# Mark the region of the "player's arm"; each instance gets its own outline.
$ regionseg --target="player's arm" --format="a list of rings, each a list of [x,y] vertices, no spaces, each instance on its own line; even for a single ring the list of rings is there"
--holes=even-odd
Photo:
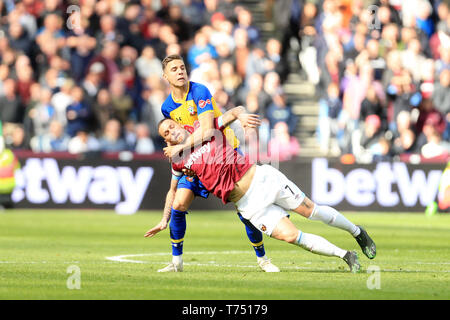
[[[166,229],[171,216],[171,210],[172,206],[175,196],[177,188],[177,186],[179,178],[175,177],[174,176],[171,180],[170,188],[168,192],[167,192],[164,209],[163,214],[163,216],[160,222],[154,227],[149,230],[145,233],[144,237],[152,237],[162,230]]]
[[[183,150],[190,149],[197,146],[213,137],[215,132],[214,123],[214,99],[208,89],[202,85],[197,85],[192,92],[194,101],[197,106],[198,121],[200,125],[199,128],[194,131],[184,143],[176,146],[163,148],[165,155],[171,158]]]
[[[194,147],[211,138],[214,134],[214,112],[207,112],[199,115],[198,118],[200,125],[200,127],[191,134],[188,138],[185,143],[174,146],[169,146],[163,149],[166,156],[170,158],[177,154],[183,150],[190,149]]]
[[[216,119],[217,122],[216,127],[222,130],[236,120],[239,120],[244,128],[254,128],[258,127],[261,123],[258,115],[254,114],[249,114],[243,106],[238,106],[227,111],[223,115]]]

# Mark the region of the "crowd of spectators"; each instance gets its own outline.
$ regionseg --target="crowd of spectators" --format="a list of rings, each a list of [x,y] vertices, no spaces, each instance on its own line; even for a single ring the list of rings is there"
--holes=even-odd
[[[64,152],[79,153],[93,151],[114,152],[127,150],[148,155],[163,148],[164,142],[158,137],[156,126],[162,116],[160,106],[169,93],[168,85],[162,77],[161,61],[166,55],[179,54],[185,58],[190,79],[207,85],[223,112],[236,105],[246,105],[250,112],[261,114],[264,122],[260,130],[261,144],[284,154],[283,158],[288,159],[297,154],[300,146],[291,138],[297,123],[282,88],[289,70],[282,56],[283,45],[281,40],[274,37],[266,41],[262,40],[260,30],[254,25],[252,12],[234,0],[139,0],[91,0],[73,1],[51,0],[38,1],[34,0],[0,0],[0,119],[3,123],[3,132],[7,146],[12,149],[30,149],[36,152]]]
[[[317,136],[323,153],[332,155],[353,154],[356,161],[363,162],[400,158],[405,155],[419,155],[427,159],[441,157],[448,160],[450,148],[450,1],[413,0],[409,1],[388,0],[370,1],[357,0],[281,1],[273,5],[289,2],[292,10],[294,2],[300,7],[295,17],[279,19],[280,23],[290,24],[301,44],[300,62],[308,79],[316,85],[320,108]]]

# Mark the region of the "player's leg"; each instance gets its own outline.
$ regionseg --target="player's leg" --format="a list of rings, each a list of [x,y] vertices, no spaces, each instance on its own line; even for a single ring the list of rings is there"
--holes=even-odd
[[[363,252],[368,258],[373,259],[376,255],[376,246],[374,242],[370,237],[362,226],[358,226],[354,224],[343,215],[335,209],[329,206],[318,205],[313,202],[306,196],[303,201],[297,208],[291,210],[311,220],[318,220],[330,226],[335,227],[348,232],[353,236],[360,246]]]
[[[178,272],[183,271],[183,262],[182,258],[183,250],[184,238],[186,230],[186,217],[187,211],[191,204],[194,198],[194,191],[179,184],[175,196],[171,211],[171,216],[169,225],[172,250],[172,261],[169,265],[162,269],[158,270],[158,272]]]
[[[330,226],[335,227],[348,232],[355,238],[364,253],[368,258],[373,259],[376,254],[376,246],[374,242],[363,228],[354,224],[343,215],[335,209],[329,206],[317,205],[307,197],[305,195],[299,188],[282,173],[274,168],[269,168],[277,178],[280,190],[275,203],[286,210],[291,210],[311,220],[318,220]]]
[[[241,221],[245,226],[247,236],[253,247],[255,251],[257,258],[257,262],[261,269],[266,272],[280,272],[279,268],[272,263],[270,259],[266,258],[265,251],[263,240],[263,233],[254,226],[251,222],[246,219],[242,217],[242,216],[238,211],[237,215]]]
[[[264,241],[262,232],[255,227],[248,220],[244,218],[240,212],[237,212],[238,217],[245,226],[247,236],[255,251],[257,258],[257,262],[259,266],[263,271],[268,272],[280,272],[279,268],[272,263],[271,260],[266,257],[265,252]],[[244,156],[244,154],[239,147],[236,150],[240,155]]]
[[[276,205],[270,205],[262,212],[255,215],[251,220],[255,225],[260,227],[262,231],[273,238],[299,246],[302,248],[315,254],[333,257],[337,257],[342,259],[349,265],[351,272],[358,272],[360,268],[356,253],[342,249],[331,243],[323,237],[316,235],[302,232],[289,220],[287,212],[282,208]]]

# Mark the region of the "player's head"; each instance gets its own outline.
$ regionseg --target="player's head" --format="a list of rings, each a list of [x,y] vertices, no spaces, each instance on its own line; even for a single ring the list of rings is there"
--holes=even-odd
[[[165,141],[171,145],[176,145],[184,142],[189,134],[180,124],[171,119],[164,119],[159,122],[158,127],[158,132]]]
[[[180,55],[174,54],[175,55],[170,55],[165,58],[162,62],[163,72],[163,77],[168,81],[170,85],[177,87],[181,87],[187,84],[188,78],[185,64],[183,59]]]

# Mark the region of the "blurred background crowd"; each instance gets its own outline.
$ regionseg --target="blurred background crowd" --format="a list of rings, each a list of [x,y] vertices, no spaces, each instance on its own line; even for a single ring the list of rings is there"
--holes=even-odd
[[[323,153],[351,154],[360,162],[370,162],[376,160],[387,160],[405,155],[417,154],[425,158],[440,158],[447,159],[450,151],[450,18],[448,1],[414,0],[410,1],[390,0],[370,2],[325,0],[320,7],[313,3],[304,3],[300,32],[304,41],[302,63],[310,81],[317,85],[320,109],[317,136]]]
[[[164,144],[158,136],[156,126],[162,116],[159,108],[169,93],[167,84],[162,78],[161,60],[168,54],[180,54],[185,58],[190,80],[206,84],[222,111],[243,104],[251,113],[257,113],[264,119],[258,135],[267,152],[278,153],[282,161],[302,154],[295,133],[298,120],[282,87],[291,72],[299,72],[316,86],[316,96],[320,106],[317,139],[324,154],[352,154],[360,161],[391,158],[406,153],[418,153],[431,158],[449,152],[450,126],[450,18],[448,1],[410,0],[371,1],[355,0],[266,0],[267,17],[275,26],[274,36],[263,41],[259,28],[253,23],[252,12],[239,1],[229,0],[89,0],[73,1],[51,0],[0,0],[0,118],[7,147],[13,149],[27,149],[36,152],[68,152],[76,154],[92,151],[115,152],[127,150],[142,154],[151,154],[161,150]],[[288,57],[294,51],[301,70],[292,70]]]

